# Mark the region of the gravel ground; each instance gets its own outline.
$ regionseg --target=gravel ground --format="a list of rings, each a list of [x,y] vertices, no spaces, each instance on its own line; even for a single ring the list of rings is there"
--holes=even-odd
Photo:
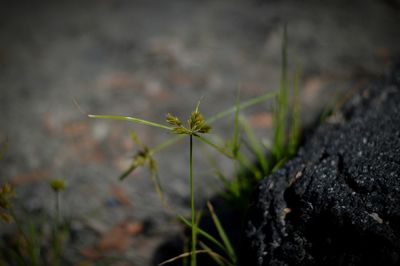
[[[279,84],[281,39],[284,22],[288,25],[290,71],[298,64],[302,67],[301,99],[304,125],[310,124],[327,104],[331,103],[338,94],[357,88],[366,80],[386,72],[392,59],[400,54],[399,40],[400,10],[397,1],[331,1],[324,4],[311,0],[301,4],[296,1],[198,1],[188,0],[166,1],[43,1],[31,3],[0,2],[0,139],[9,141],[9,150],[1,165],[0,176],[8,179],[17,187],[19,203],[30,212],[42,212],[51,216],[54,204],[46,180],[53,177],[64,177],[69,186],[62,196],[64,217],[73,221],[72,226],[78,237],[68,250],[66,265],[117,255],[120,265],[148,265],[154,248],[167,236],[179,230],[173,218],[174,212],[188,213],[187,146],[183,141],[157,154],[161,181],[174,211],[164,211],[147,172],[141,168],[121,184],[116,178],[128,165],[137,148],[130,138],[130,132],[133,128],[145,144],[153,147],[169,138],[168,132],[118,121],[92,120],[85,117],[73,103],[74,97],[85,112],[107,114],[132,115],[163,123],[167,111],[185,118],[203,95],[201,110],[209,116],[234,104],[237,88],[241,86],[241,98],[245,100],[277,88]],[[198,177],[196,186],[199,204],[221,187],[204,159],[205,149],[200,149],[196,156],[200,161],[195,170]],[[261,139],[268,139],[271,125],[269,104],[243,111]],[[232,127],[229,119],[215,127],[213,136],[228,137]],[[232,172],[232,164],[211,153],[229,176]],[[121,227],[126,241],[118,240],[110,243],[109,235],[117,235]]]

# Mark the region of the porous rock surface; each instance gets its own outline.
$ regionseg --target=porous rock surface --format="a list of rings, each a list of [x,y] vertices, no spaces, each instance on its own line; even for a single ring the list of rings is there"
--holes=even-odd
[[[361,91],[348,102],[336,116],[318,128],[314,134],[299,151],[297,156],[283,168],[263,180],[258,186],[245,227],[245,237],[242,257],[243,265],[400,265],[400,68],[397,67],[391,76],[373,84]]]

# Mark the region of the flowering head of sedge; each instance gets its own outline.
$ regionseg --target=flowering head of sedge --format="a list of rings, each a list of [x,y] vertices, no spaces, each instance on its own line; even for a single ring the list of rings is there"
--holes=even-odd
[[[179,118],[169,113],[167,114],[166,119],[167,123],[172,126],[172,132],[176,134],[196,135],[200,133],[204,134],[210,132],[211,128],[206,122],[203,116],[199,111],[199,102],[196,108],[192,113],[187,122],[187,126],[184,126],[182,122],[181,122]]]

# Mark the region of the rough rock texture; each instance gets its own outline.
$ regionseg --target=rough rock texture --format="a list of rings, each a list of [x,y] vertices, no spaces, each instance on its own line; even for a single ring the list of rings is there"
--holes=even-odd
[[[390,77],[371,85],[362,91],[343,107],[341,112],[317,129],[314,135],[300,150],[297,157],[292,160],[283,168],[261,182],[258,186],[255,199],[250,209],[249,218],[246,224],[243,258],[243,265],[400,265],[400,67],[398,66]]]

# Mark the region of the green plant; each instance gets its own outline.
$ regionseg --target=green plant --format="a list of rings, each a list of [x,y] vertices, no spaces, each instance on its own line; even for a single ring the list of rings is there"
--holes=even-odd
[[[53,179],[49,182],[50,188],[54,191],[55,195],[55,216],[53,226],[54,227],[53,232],[53,239],[52,244],[53,254],[53,260],[52,265],[56,266],[61,264],[60,263],[62,251],[63,233],[61,214],[61,202],[60,204],[61,199],[60,194],[66,187],[66,183],[64,179]]]
[[[196,259],[196,243],[197,227],[195,223],[196,218],[195,213],[194,183],[193,170],[193,137],[201,138],[199,134],[205,134],[209,132],[211,128],[206,122],[203,116],[199,111],[200,101],[195,110],[191,115],[188,121],[188,125],[186,128],[179,119],[171,114],[167,114],[167,121],[172,127],[172,132],[176,134],[181,134],[189,136],[189,174],[190,186],[191,208],[191,225],[192,233],[191,256],[191,266],[195,266],[197,264]]]
[[[55,203],[56,207],[54,222],[53,224],[54,228],[51,238],[51,245],[49,251],[43,254],[44,240],[48,238],[44,233],[38,229],[38,224],[42,224],[44,219],[36,222],[34,218],[27,221],[18,218],[14,210],[11,200],[17,196],[12,186],[8,183],[4,183],[0,188],[0,220],[9,223],[15,223],[17,231],[14,237],[16,241],[8,243],[0,243],[0,245],[6,245],[0,249],[0,256],[4,257],[5,261],[0,258],[0,265],[7,262],[11,262],[17,265],[31,265],[35,266],[46,265],[60,265],[62,250],[63,239],[67,232],[65,227],[60,222],[60,218],[59,198],[58,194],[64,187],[64,182],[61,180],[53,180],[50,185],[56,193],[56,199]]]
[[[189,140],[189,185],[191,206],[191,220],[189,221],[182,216],[178,215],[179,219],[191,229],[191,247],[190,252],[185,252],[179,256],[165,262],[170,262],[180,258],[191,257],[191,266],[196,265],[196,254],[207,253],[220,265],[237,265],[236,253],[217,216],[212,206],[208,204],[209,211],[218,233],[219,240],[197,226],[201,215],[196,215],[194,203],[193,149],[193,138],[197,139],[211,147],[234,161],[236,166],[237,176],[234,180],[227,179],[218,169],[217,174],[225,185],[229,198],[241,203],[245,202],[250,189],[254,183],[278,168],[294,154],[298,146],[300,133],[299,89],[300,69],[296,70],[294,81],[293,100],[290,108],[289,101],[289,89],[287,55],[287,33],[285,27],[283,35],[281,80],[279,90],[267,93],[241,103],[238,91],[235,105],[207,119],[203,117],[199,110],[200,100],[188,120],[187,125],[183,124],[179,118],[171,114],[167,114],[166,120],[168,125],[158,123],[135,117],[124,116],[88,114],[88,118],[122,120],[163,129],[178,135],[167,140],[154,148],[150,148],[141,144],[136,135],[132,138],[142,149],[134,156],[131,166],[120,176],[121,181],[139,166],[148,165],[152,173],[157,173],[156,164],[152,156],[157,152],[177,142],[186,135]],[[257,140],[250,126],[240,112],[246,108],[266,101],[276,97],[276,103],[273,115],[274,134],[272,147],[270,151],[266,150]],[[232,138],[223,145],[218,144],[203,136],[211,130],[211,124],[234,113],[234,128]],[[196,249],[198,234],[212,243],[225,254],[221,255],[203,242],[198,243],[202,249]],[[245,156],[241,149],[244,145],[257,159],[256,165]],[[157,175],[152,175],[158,193],[162,195],[161,185]],[[247,138],[243,138],[243,130]]]

